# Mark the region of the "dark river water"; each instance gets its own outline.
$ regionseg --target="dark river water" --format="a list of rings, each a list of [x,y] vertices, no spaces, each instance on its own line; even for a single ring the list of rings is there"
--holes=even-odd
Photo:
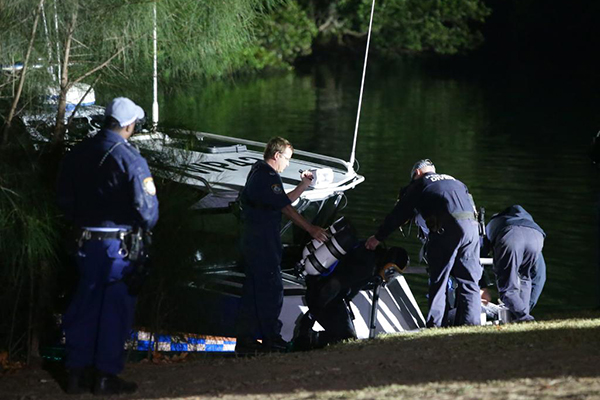
[[[411,165],[420,158],[432,158],[439,172],[452,175],[467,184],[478,206],[486,209],[487,218],[511,204],[523,205],[547,233],[544,251],[548,267],[548,282],[535,314],[597,307],[599,286],[597,254],[598,236],[597,210],[599,174],[586,155],[591,138],[600,127],[598,87],[577,76],[566,74],[551,74],[535,68],[505,68],[448,66],[413,60],[395,63],[372,63],[367,75],[357,149],[360,173],[366,177],[366,181],[347,194],[348,205],[342,213],[352,221],[363,239],[371,235],[394,203],[399,188],[407,183]],[[356,116],[362,60],[340,66],[319,66],[306,71],[250,80],[204,85],[191,85],[184,89],[172,90],[161,96],[161,123],[166,126],[191,129],[262,141],[276,135],[287,137],[296,148],[349,159]],[[419,246],[414,229],[406,238],[397,232],[388,243],[408,248],[415,266]],[[421,303],[424,298],[427,279],[423,276],[412,276],[409,281]]]

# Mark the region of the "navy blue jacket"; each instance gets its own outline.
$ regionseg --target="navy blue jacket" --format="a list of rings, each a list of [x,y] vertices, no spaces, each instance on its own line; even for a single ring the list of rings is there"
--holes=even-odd
[[[64,159],[58,183],[58,203],[67,218],[80,227],[117,227],[127,229],[138,227],[149,229],[153,228],[157,221],[159,212],[155,186],[146,161],[136,148],[115,132],[108,130],[102,130],[98,134],[76,146]]]
[[[264,160],[260,160],[253,165],[248,175],[246,184],[242,191],[240,196],[242,209],[242,215],[245,221],[255,226],[262,226],[267,225],[279,231],[281,220],[281,209],[292,203],[283,189],[283,184],[280,175],[268,164]]]
[[[511,226],[522,226],[534,229],[540,232],[545,237],[545,233],[539,225],[535,223],[531,215],[520,205],[512,205],[501,212],[492,216],[492,217],[486,227],[486,235],[489,241],[494,244],[496,239],[500,236],[503,231]]]
[[[375,235],[376,239],[380,241],[384,240],[394,231],[412,218],[417,213],[421,214],[424,220],[434,217],[441,221],[456,213],[474,213],[474,207],[473,202],[466,185],[449,175],[433,173],[426,173],[422,178],[414,180],[407,186],[405,191],[400,198]]]

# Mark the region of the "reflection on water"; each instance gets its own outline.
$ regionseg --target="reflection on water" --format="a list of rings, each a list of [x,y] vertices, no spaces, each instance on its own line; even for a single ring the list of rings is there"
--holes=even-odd
[[[344,212],[356,226],[362,237],[370,235],[393,205],[399,188],[408,182],[410,166],[419,158],[432,158],[440,172],[451,174],[467,184],[479,207],[485,207],[488,218],[508,205],[521,203],[548,233],[544,251],[549,269],[547,288],[541,299],[537,314],[557,309],[586,308],[599,304],[596,295],[598,287],[596,203],[598,190],[598,174],[591,166],[585,153],[590,139],[597,128],[597,92],[578,83],[539,78],[533,73],[507,75],[484,71],[474,73],[430,70],[414,62],[394,65],[372,65],[367,78],[358,143],[357,156],[365,182],[348,194],[349,204]],[[164,125],[217,133],[263,141],[275,135],[287,136],[297,148],[349,159],[359,91],[360,71],[346,67],[318,67],[309,73],[287,75],[230,84],[217,83],[204,87],[192,87],[161,97],[161,118]],[[413,230],[407,239],[396,233],[389,243],[408,248],[415,265],[419,246]],[[413,290],[422,298],[426,285],[424,276],[413,280]]]

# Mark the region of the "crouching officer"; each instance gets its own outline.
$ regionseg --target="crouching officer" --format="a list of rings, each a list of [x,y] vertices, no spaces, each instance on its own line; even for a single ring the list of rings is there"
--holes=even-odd
[[[512,319],[516,322],[525,322],[534,320],[530,313],[538,298],[545,283],[546,267],[542,252],[545,233],[528,212],[521,205],[513,205],[493,216],[486,227],[486,233],[485,254],[488,246],[493,249],[493,268],[496,278],[500,298],[511,314]]]
[[[393,232],[418,213],[423,217],[429,231],[427,249],[427,259],[429,267],[429,312],[427,318],[427,327],[441,327],[445,321],[446,305],[446,292],[449,276],[452,275],[458,282],[456,325],[479,325],[481,309],[479,281],[483,272],[479,260],[479,230],[475,215],[475,207],[466,185],[449,175],[437,174],[434,164],[430,160],[426,159],[416,162],[411,171],[411,181],[405,191],[376,233],[367,240],[366,245],[367,249],[374,249]]]
[[[391,280],[393,276],[403,271],[409,262],[408,254],[403,248],[393,247],[386,249],[379,248],[374,251],[366,250],[364,242],[360,242],[356,247],[349,252],[326,274],[314,276],[309,274],[306,278],[307,287],[305,299],[309,309],[299,321],[295,338],[293,342],[293,349],[302,351],[321,347],[357,337],[349,302],[362,290],[371,284],[377,285]],[[324,331],[316,333],[311,329],[316,321],[323,327]]]
[[[58,182],[58,203],[64,214],[79,230],[77,261],[80,278],[72,302],[64,316],[63,325],[66,337],[66,366],[69,370],[67,393],[80,393],[92,389],[94,394],[105,395],[136,392],[137,385],[117,377],[124,367],[124,344],[132,328],[136,297],[124,281],[131,277],[137,267],[131,258],[139,257],[139,245],[140,229],[148,232],[158,221],[158,203],[155,186],[146,161],[128,141],[134,132],[136,122],[144,117],[143,109],[127,98],[116,98],[106,107],[104,127],[97,135],[76,146],[64,159]],[[90,371],[95,373],[93,385],[88,380]]]

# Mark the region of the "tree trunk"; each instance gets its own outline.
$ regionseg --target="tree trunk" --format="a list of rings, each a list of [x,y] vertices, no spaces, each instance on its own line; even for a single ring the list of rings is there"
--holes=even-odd
[[[65,121],[67,93],[71,85],[69,81],[68,71],[71,45],[75,28],[77,17],[77,9],[75,8],[72,13],[71,23],[69,24],[65,41],[64,50],[62,72],[59,97],[58,102],[58,109],[56,119],[56,124],[53,139],[53,144],[56,145],[60,144],[64,141],[65,129]]]
[[[15,96],[3,129],[2,146],[6,145],[8,141],[9,131],[11,126],[12,120],[14,117],[24,84],[29,60],[33,47],[38,23],[44,2],[44,0],[40,0],[36,13],[33,25],[30,39],[26,55],[21,72],[19,83]]]
[[[17,347],[13,341],[15,330],[19,329],[17,327],[18,322],[17,319],[18,308],[21,295],[22,288],[24,283],[20,281],[21,277],[19,275],[15,281],[17,289],[17,293],[13,300],[14,301],[13,308],[12,317],[8,339],[8,346],[9,362],[13,357],[13,349]],[[20,270],[18,274],[20,275]]]
[[[28,325],[28,340],[27,365],[40,366],[42,362],[40,351],[40,344],[42,324],[42,315],[48,308],[45,304],[44,294],[41,288],[47,288],[50,283],[42,281],[44,274],[37,275],[34,270],[30,267],[30,309]],[[41,261],[39,268],[43,271],[49,268],[47,261]]]

